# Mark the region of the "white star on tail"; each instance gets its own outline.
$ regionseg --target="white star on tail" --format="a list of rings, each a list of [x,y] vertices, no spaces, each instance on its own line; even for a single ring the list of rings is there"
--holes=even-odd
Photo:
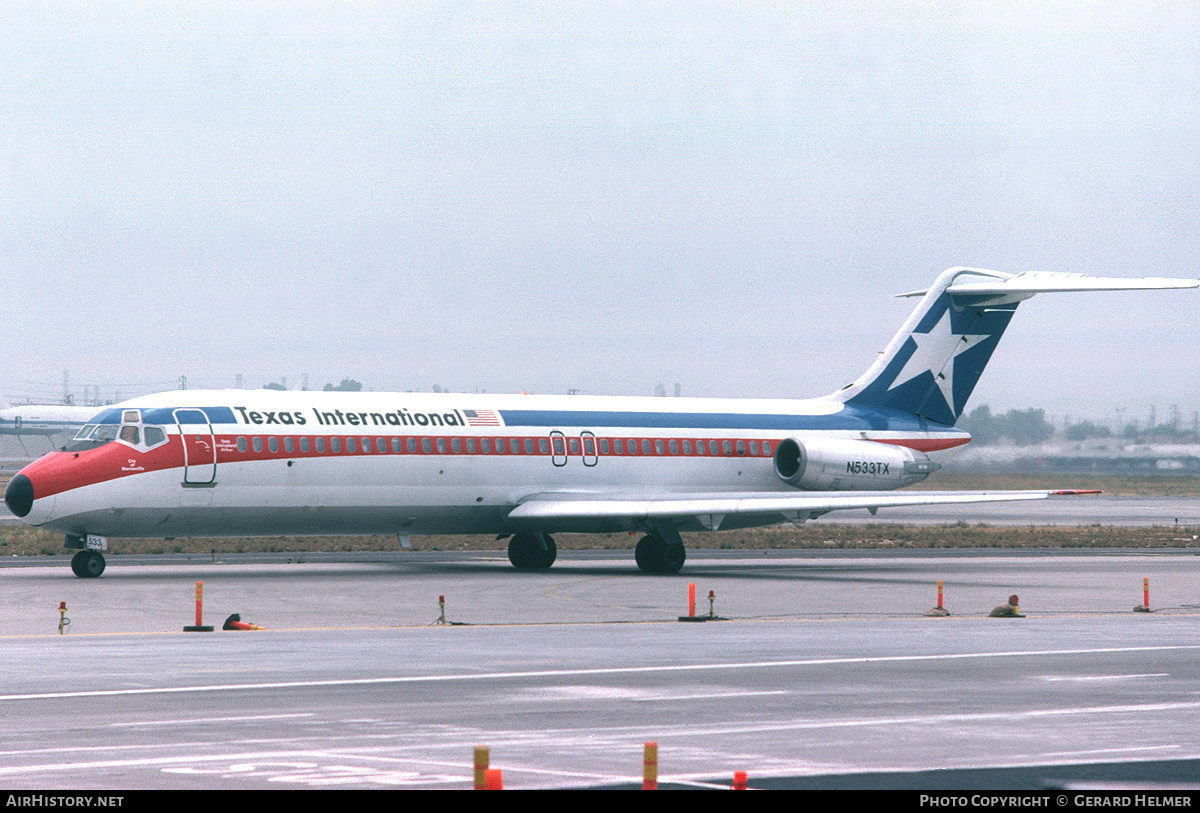
[[[957,406],[953,399],[953,385],[954,359],[960,354],[988,338],[992,334],[955,334],[951,326],[949,308],[928,333],[920,334],[915,332],[910,335],[917,347],[895,379],[892,388],[897,387],[926,372],[931,372],[951,412],[957,415]]]

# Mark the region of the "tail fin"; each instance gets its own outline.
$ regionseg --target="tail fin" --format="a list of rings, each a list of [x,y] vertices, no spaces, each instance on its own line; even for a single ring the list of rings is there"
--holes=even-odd
[[[1156,278],[1132,279],[1090,277],[1080,274],[1028,272],[1016,275],[957,266],[940,274],[929,289],[900,295],[924,297],[872,366],[856,381],[830,397],[848,404],[892,409],[951,426],[957,420],[1019,303],[1039,292],[1188,288],[1200,287],[1200,280]]]

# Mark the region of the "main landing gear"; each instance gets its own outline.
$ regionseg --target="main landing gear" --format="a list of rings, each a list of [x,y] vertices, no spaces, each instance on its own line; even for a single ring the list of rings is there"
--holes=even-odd
[[[650,574],[675,574],[682,568],[686,558],[686,552],[680,535],[674,527],[653,529],[638,542],[635,551],[635,558],[640,571]],[[556,543],[548,533],[523,533],[511,535],[508,544],[508,557],[513,566],[520,570],[546,570],[555,562],[557,551]]]
[[[672,528],[664,532],[653,531],[638,542],[635,551],[635,558],[639,569],[648,574],[674,574],[680,570],[686,560],[686,552],[678,532]]]
[[[73,556],[71,566],[75,575],[81,578],[97,578],[104,572],[106,565],[105,557],[97,551],[84,549],[79,551]]]
[[[556,559],[557,549],[555,541],[549,534],[539,533],[537,534],[516,534],[510,537],[508,548],[508,556],[513,566],[520,570],[544,570],[550,568]]]

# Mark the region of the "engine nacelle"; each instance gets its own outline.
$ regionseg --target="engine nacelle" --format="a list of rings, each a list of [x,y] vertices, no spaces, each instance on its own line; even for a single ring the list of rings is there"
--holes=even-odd
[[[905,447],[866,440],[815,438],[810,440],[786,439],[779,444],[774,455],[774,467],[779,478],[790,485],[803,490],[888,490],[922,481],[940,466],[921,453]]]

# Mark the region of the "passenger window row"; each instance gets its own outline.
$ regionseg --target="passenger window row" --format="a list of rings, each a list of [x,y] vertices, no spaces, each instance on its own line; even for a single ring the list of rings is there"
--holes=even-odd
[[[300,454],[428,454],[551,455],[550,437],[414,437],[284,436],[257,436],[236,436],[234,443],[239,453]],[[771,457],[773,441],[737,439],[621,438],[598,438],[586,437],[582,445],[583,455],[596,455],[613,456],[732,456]],[[567,449],[561,443],[563,437],[557,434],[554,439],[554,454],[561,456],[566,453],[577,456],[581,453],[580,438],[567,438]],[[231,441],[225,437],[223,446]]]

